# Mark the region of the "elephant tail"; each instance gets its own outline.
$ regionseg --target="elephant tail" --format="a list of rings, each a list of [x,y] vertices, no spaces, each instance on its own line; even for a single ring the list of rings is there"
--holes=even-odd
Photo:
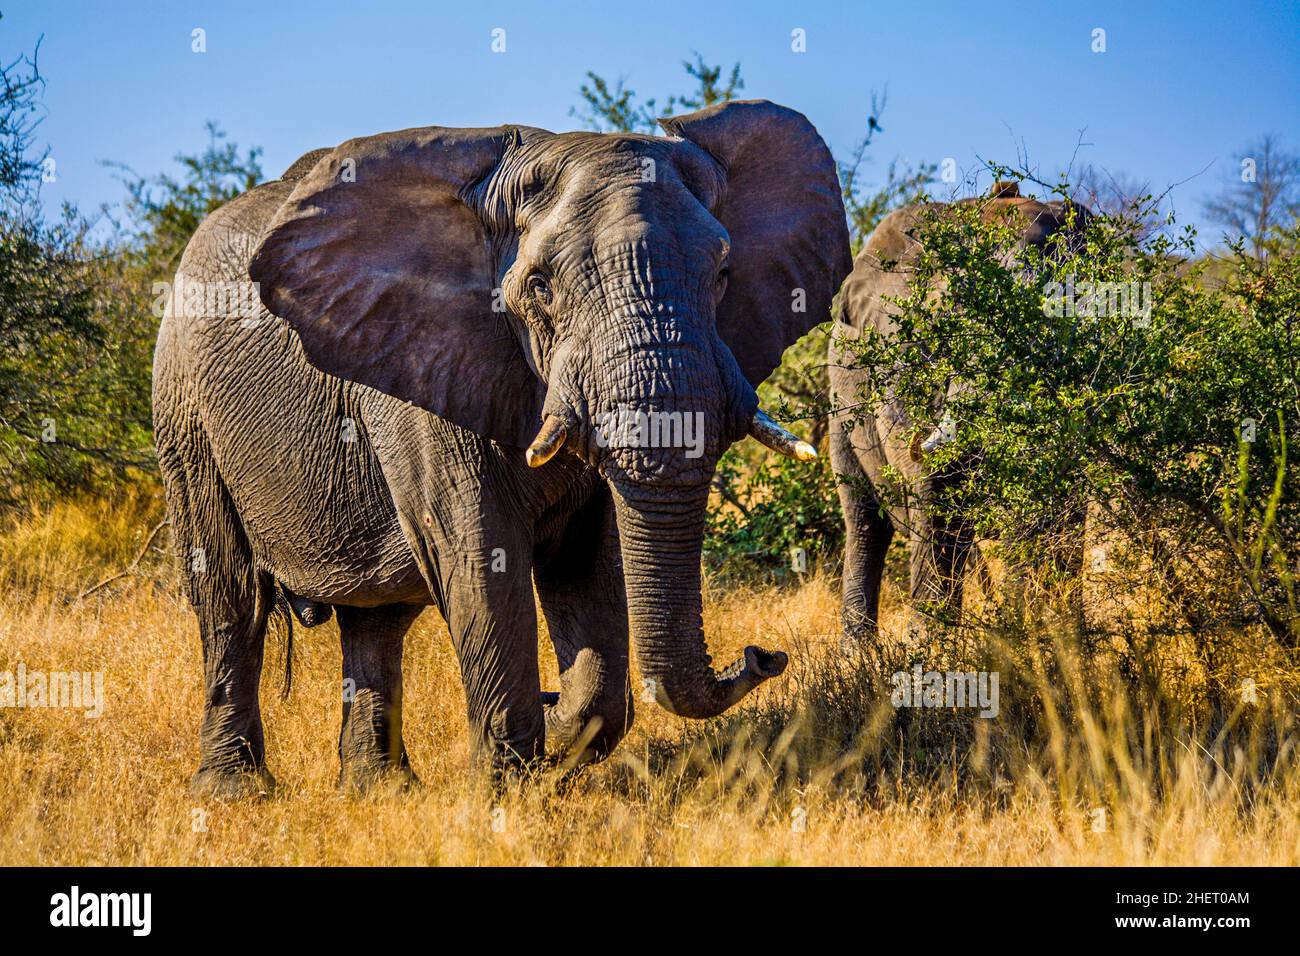
[[[282,587],[276,591],[270,618],[277,629],[283,628],[285,638],[284,663],[283,677],[280,694],[281,700],[287,700],[291,694],[292,680],[294,628],[294,615],[291,602]]]

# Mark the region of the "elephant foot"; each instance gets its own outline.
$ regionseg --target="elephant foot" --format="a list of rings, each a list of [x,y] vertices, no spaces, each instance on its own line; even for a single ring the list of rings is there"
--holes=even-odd
[[[570,769],[605,760],[625,736],[632,724],[634,706],[626,685],[626,660],[610,662],[590,648],[582,648],[562,678],[562,692],[542,692],[546,765]]]
[[[338,783],[339,787],[354,795],[362,795],[387,788],[400,792],[407,792],[420,786],[421,782],[403,755],[401,762],[395,765],[384,761],[349,761],[341,767]]]
[[[878,635],[878,624],[874,616],[856,608],[846,606],[841,613],[841,628],[844,639],[860,642],[867,642],[875,639]]]
[[[866,657],[878,652],[879,633],[874,624],[846,623],[841,632],[839,647],[843,656],[850,658]]]
[[[601,762],[608,758],[625,734],[630,722],[630,705],[624,705],[623,709],[607,718],[599,714],[581,715],[565,718],[553,710],[546,711],[546,744],[545,765],[568,770]]]
[[[276,785],[275,779],[265,767],[232,769],[220,768],[200,768],[191,780],[190,793],[196,797],[228,802],[250,799],[263,799],[273,795]]]

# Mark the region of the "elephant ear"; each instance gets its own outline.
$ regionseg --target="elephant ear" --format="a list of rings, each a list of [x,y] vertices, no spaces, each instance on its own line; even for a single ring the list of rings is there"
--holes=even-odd
[[[266,307],[296,329],[310,362],[325,372],[367,385],[504,444],[526,446],[538,429],[544,386],[531,370],[504,313],[493,311],[494,259],[485,224],[463,197],[496,169],[505,153],[522,139],[547,133],[526,128],[456,129],[428,127],[355,139],[325,153],[301,178],[268,227],[248,269]]]
[[[718,313],[718,328],[749,382],[757,387],[780,362],[785,349],[814,326],[828,319],[832,299],[852,265],[848,233],[836,165],[827,146],[808,119],[796,111],[762,100],[720,103],[691,114],[660,120],[665,131],[705,150],[725,171],[725,185],[710,210],[731,235],[730,280]]]

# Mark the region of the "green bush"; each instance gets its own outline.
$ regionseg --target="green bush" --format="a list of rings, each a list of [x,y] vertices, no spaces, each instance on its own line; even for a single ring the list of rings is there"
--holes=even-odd
[[[148,313],[143,290],[123,280],[120,258],[87,245],[84,224],[72,213],[52,227],[12,206],[0,211],[0,474],[0,507],[53,491],[85,487],[115,472],[151,466],[148,394],[148,377],[153,326],[142,329],[133,316]]]
[[[723,502],[709,513],[705,544],[705,563],[712,573],[746,576],[757,573],[783,581],[802,572],[796,551],[803,550],[802,567],[808,571],[827,559],[837,560],[843,543],[843,523],[837,499],[835,478],[825,454],[809,464],[765,453],[756,464],[745,460],[746,442],[727,451],[719,462],[715,483]]]
[[[256,149],[242,156],[214,124],[208,124],[209,145],[201,154],[176,156],[183,177],[126,175],[128,229],[92,242],[92,224],[69,205],[57,222],[47,224],[39,202],[38,184],[42,154],[32,151],[32,123],[26,119],[37,105],[41,82],[33,64],[21,60],[0,69],[0,313],[0,510],[94,488],[104,491],[154,472],[150,403],[152,355],[158,326],[156,281],[170,281],[189,236],[208,212],[255,184],[262,177]]]
[[[1088,533],[1106,544],[1099,561],[1109,574],[1129,568],[1129,591],[1155,581],[1198,633],[1209,634],[1260,622],[1280,641],[1293,646],[1300,637],[1295,590],[1300,522],[1300,469],[1287,465],[1300,437],[1296,243],[1261,262],[1237,248],[1217,268],[1224,281],[1206,281],[1207,260],[1194,261],[1194,230],[1143,230],[1144,211],[1079,221],[1041,248],[1020,246],[1013,222],[985,222],[974,204],[925,216],[916,231],[922,248],[892,333],[864,335],[854,359],[876,382],[864,401],[881,402],[887,382],[922,434],[946,421],[953,439],[931,453],[932,468],[961,467],[969,480],[952,486],[937,504],[939,510],[963,514],[1013,558],[1040,557],[1061,543],[1062,523],[1088,510],[1096,526]]]

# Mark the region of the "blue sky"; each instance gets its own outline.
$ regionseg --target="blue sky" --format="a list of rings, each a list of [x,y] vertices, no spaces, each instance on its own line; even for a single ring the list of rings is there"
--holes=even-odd
[[[46,203],[73,200],[85,209],[120,200],[123,190],[100,160],[123,161],[144,174],[167,170],[175,153],[203,147],[205,120],[217,120],[239,144],[263,146],[265,171],[272,177],[307,150],[367,133],[419,125],[480,126],[512,121],[560,130],[579,126],[569,113],[588,68],[660,99],[688,86],[680,61],[697,51],[712,63],[741,62],[746,96],[769,98],[807,113],[839,156],[848,154],[862,134],[873,91],[888,88],[888,104],[865,177],[875,181],[893,156],[973,168],[984,158],[1013,162],[1021,149],[1047,180],[1068,164],[1083,131],[1079,159],[1161,187],[1188,180],[1171,194],[1182,220],[1199,221],[1201,201],[1235,168],[1243,146],[1268,130],[1300,150],[1300,4],[1294,1],[1053,3],[747,2],[397,2],[89,2],[0,0],[0,55],[9,60],[44,36],[39,63],[48,80],[41,136],[57,161],[57,181],[43,187]],[[207,53],[191,52],[191,30],[205,29]],[[505,29],[506,52],[491,52],[493,28]],[[806,31],[806,53],[791,50],[791,30]],[[1106,52],[1091,51],[1096,28],[1105,30]]]

